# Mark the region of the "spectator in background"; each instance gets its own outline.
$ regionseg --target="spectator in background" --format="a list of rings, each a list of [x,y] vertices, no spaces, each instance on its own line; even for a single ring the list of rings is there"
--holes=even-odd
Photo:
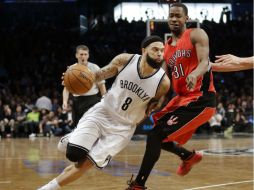
[[[46,127],[45,125],[45,127],[48,132],[49,130],[51,135],[52,133],[54,136],[58,136],[62,134],[62,130],[63,129],[59,128],[58,118],[53,111],[50,111],[47,117]]]
[[[50,134],[50,129],[48,129],[47,130],[46,125],[48,118],[49,111],[46,109],[42,109],[40,110],[40,114],[39,129],[39,136],[48,136],[49,138]]]
[[[25,134],[24,121],[25,123],[26,118],[26,114],[23,110],[21,105],[17,105],[16,110],[15,114],[14,112],[15,126],[15,130],[18,136],[22,136],[20,135],[24,136]]]
[[[228,106],[226,113],[226,120],[225,124],[227,126],[225,126],[226,128],[224,132],[224,136],[227,138],[231,138],[232,136],[233,128],[235,124],[235,105],[231,103]]]
[[[63,133],[59,135],[63,135],[71,132],[72,131],[71,126],[72,122],[69,120],[68,119],[68,112],[64,110],[63,111],[61,107],[58,107],[57,111],[58,121],[59,128],[60,128],[62,132]]]
[[[221,123],[223,118],[221,114],[217,111],[216,112],[214,116],[212,116],[212,117],[209,121],[210,126],[213,133],[214,132],[219,133],[223,131],[222,125]]]
[[[223,105],[220,101],[220,103],[218,103],[217,108],[217,113],[219,113],[222,117],[223,119],[225,116],[225,110]]]
[[[236,109],[235,124],[234,131],[237,132],[244,132],[248,130],[248,123],[249,123],[247,119],[244,114],[242,109]]]
[[[52,103],[51,99],[44,95],[42,96],[36,100],[36,104],[35,104],[36,106],[39,110],[44,109],[49,110],[47,111],[51,111],[52,109]]]
[[[9,105],[7,104],[5,105],[4,106],[4,111],[3,120],[2,131],[4,138],[5,136],[7,137],[11,137],[15,135],[14,132],[14,126],[15,122],[14,119],[14,115]]]
[[[38,134],[38,129],[40,116],[40,112],[39,112],[37,107],[35,105],[32,109],[32,111],[27,114],[26,121],[26,125],[28,128],[28,133],[30,134],[29,137],[34,138],[32,137],[36,137],[37,132]]]
[[[2,103],[2,101],[0,98],[0,136],[2,137],[6,136],[4,134],[4,123],[3,125],[4,120],[3,122],[4,116],[4,111]]]

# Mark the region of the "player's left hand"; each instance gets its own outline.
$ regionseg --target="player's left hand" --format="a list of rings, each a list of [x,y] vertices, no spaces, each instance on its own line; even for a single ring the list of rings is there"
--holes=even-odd
[[[187,85],[186,86],[189,91],[193,91],[196,85],[197,81],[197,77],[193,72],[191,73],[186,77],[186,81]]]
[[[152,112],[153,112],[158,109],[157,104],[158,106],[158,101],[152,101],[148,103],[147,107],[146,112],[145,112],[148,117]]]

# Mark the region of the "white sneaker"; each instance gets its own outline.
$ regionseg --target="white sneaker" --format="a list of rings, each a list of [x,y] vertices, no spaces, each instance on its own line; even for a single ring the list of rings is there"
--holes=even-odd
[[[31,133],[29,136],[29,138],[33,138],[37,136],[36,135],[35,133]]]

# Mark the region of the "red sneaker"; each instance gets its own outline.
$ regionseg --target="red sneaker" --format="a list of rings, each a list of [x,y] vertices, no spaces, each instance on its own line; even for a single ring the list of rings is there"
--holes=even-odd
[[[127,180],[127,184],[130,186],[126,189],[124,190],[143,190],[148,189],[146,187],[138,185],[135,181],[132,180],[133,176],[133,174],[131,178],[128,182]]]
[[[202,160],[203,154],[200,152],[192,152],[194,153],[190,156],[191,157],[183,161],[179,167],[178,166],[177,173],[178,175],[183,176],[187,174],[188,174],[192,167],[194,165],[198,163]]]

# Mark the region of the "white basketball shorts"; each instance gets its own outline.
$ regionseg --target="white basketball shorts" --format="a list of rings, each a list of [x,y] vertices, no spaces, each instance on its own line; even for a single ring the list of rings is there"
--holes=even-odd
[[[106,109],[100,101],[94,106],[87,111],[80,120],[76,128],[70,135],[69,141],[70,145],[78,147],[88,151],[88,158],[99,168],[103,168],[109,163],[110,159],[120,152],[123,149],[127,146],[135,130],[135,126],[131,124],[125,123],[116,118],[111,114]]]

